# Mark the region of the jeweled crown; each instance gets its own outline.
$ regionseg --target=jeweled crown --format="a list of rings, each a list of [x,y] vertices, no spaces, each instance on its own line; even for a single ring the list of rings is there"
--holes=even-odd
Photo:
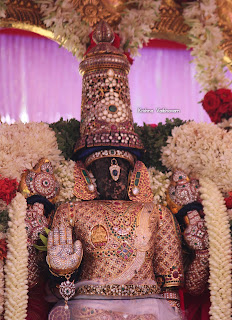
[[[101,21],[97,26],[93,33],[93,38],[96,44],[86,55],[80,65],[80,72],[83,76],[82,89],[81,119],[80,130],[81,137],[77,142],[74,152],[78,153],[78,159],[82,158],[83,154],[88,155],[100,149],[115,148],[131,150],[142,150],[143,146],[134,130],[132,113],[130,103],[130,96],[127,73],[129,72],[130,66],[126,56],[111,43],[114,41],[114,34],[107,22]]]

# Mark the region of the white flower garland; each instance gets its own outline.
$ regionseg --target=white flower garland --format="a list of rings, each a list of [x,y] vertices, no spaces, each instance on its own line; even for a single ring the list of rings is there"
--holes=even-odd
[[[4,309],[4,261],[2,260],[0,260],[0,320],[3,315]]]
[[[229,219],[223,196],[217,187],[215,183],[208,178],[200,178],[200,190],[204,208],[205,215],[205,219],[209,237],[209,262],[210,272],[209,283],[211,304],[210,311],[210,320],[226,320],[230,319],[232,312],[231,306],[232,298],[231,299],[232,291],[231,268],[231,241],[230,234]]]
[[[150,184],[154,197],[154,201],[155,203],[160,204],[167,205],[166,198],[166,192],[169,186],[170,182],[170,180],[169,179],[172,174],[172,172],[165,173],[165,174],[155,169],[154,167],[149,167],[148,170],[150,180]]]
[[[61,152],[58,148],[55,132],[45,123],[34,123],[32,122],[27,124],[17,123],[11,125],[5,124],[0,124],[0,174],[4,177],[15,179],[15,178],[20,181],[22,172],[26,169],[32,169],[40,158],[44,157],[49,159],[54,167],[64,158],[60,155]]]
[[[0,320],[3,315],[4,309],[4,281],[5,283],[4,276],[4,260],[2,260],[4,259],[0,260]],[[0,239],[5,239],[6,234],[2,232],[0,232]]]
[[[222,32],[218,25],[217,7],[216,0],[200,0],[202,1],[197,1],[190,4],[184,9],[183,14],[185,21],[191,28],[189,32],[189,37],[191,41],[190,48],[192,48],[191,54],[194,58],[194,62],[196,66],[196,78],[203,90],[207,92],[211,90],[215,90],[219,88],[227,88],[231,82],[225,75],[225,63],[223,62],[224,52],[220,48],[223,38]]]
[[[127,9],[123,12],[121,21],[117,28],[121,41],[121,45],[124,51],[129,49],[131,55],[134,56],[138,55],[138,49],[143,47],[144,44],[147,44],[150,39],[151,39],[152,27],[155,21],[159,20],[159,8],[161,4],[161,0],[143,0],[133,1],[134,0],[126,2],[128,4],[132,3],[137,5],[137,9]]]
[[[8,246],[7,257],[5,267],[5,311],[4,320],[25,320],[27,315],[28,289],[28,271],[27,267],[28,263],[27,237],[25,219],[27,207],[26,201],[22,194],[18,193],[15,198],[14,198],[9,206],[9,215],[10,219],[9,224],[9,228],[7,234],[7,242]]]
[[[60,185],[60,192],[57,201],[60,202],[70,201],[76,199],[73,193],[74,189],[75,182],[74,177],[74,172],[75,162],[71,160],[65,160],[61,162],[61,163],[54,171],[56,177]]]
[[[71,52],[80,60],[82,59],[89,41],[89,36],[91,29],[88,24],[81,20],[81,16],[74,8],[73,4],[68,0],[57,0],[53,1],[41,0],[37,0],[37,3],[40,4],[40,11],[43,17],[43,20],[47,28],[48,28],[54,33],[56,40],[60,42],[65,48]],[[152,30],[151,28],[155,21],[158,17],[161,0],[138,0],[136,1],[129,1],[128,4],[133,3],[133,5],[137,5],[137,9],[127,9],[123,12],[121,21],[116,31],[119,32],[122,41],[121,46],[125,49],[130,50],[130,52],[134,57],[138,52],[138,48],[140,48],[149,41]]]
[[[172,131],[172,136],[169,136],[167,140],[167,146],[162,148],[162,163],[173,171],[179,168],[188,174],[194,174],[196,178],[207,177],[211,179],[218,187],[222,191],[228,192],[232,190],[232,150],[231,146],[232,136],[232,131],[227,132],[214,124],[210,123],[195,123],[193,120],[179,127],[175,127]]]
[[[81,20],[81,16],[74,8],[72,3],[68,0],[58,0],[52,1],[42,0],[38,0],[37,3],[40,4],[40,11],[43,16],[43,21],[47,28],[48,28],[54,33],[55,39],[61,43],[67,50],[73,53],[78,59],[82,59],[83,56],[86,50],[86,45],[89,41],[89,35],[91,30],[88,24]]]
[[[231,116],[228,120],[226,119],[222,119],[222,121],[216,125],[219,125],[217,126],[224,129],[228,131],[232,130],[232,118]]]

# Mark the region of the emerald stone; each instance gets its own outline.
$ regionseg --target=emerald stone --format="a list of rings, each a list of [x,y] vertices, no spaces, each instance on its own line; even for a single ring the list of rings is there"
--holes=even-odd
[[[139,172],[136,173],[136,178],[140,178],[141,173]]]
[[[109,111],[114,112],[116,112],[117,111],[117,107],[114,105],[110,105],[109,107]]]
[[[139,182],[139,179],[135,179],[135,184],[134,182],[135,186],[138,186]]]
[[[84,176],[87,176],[87,172],[84,170],[82,170]]]

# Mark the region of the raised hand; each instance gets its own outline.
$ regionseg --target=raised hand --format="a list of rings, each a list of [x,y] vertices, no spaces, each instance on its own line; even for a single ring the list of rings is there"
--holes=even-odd
[[[82,245],[80,241],[78,240],[73,243],[72,234],[72,229],[69,227],[65,227],[65,225],[61,223],[60,227],[56,227],[51,231],[49,233],[48,238],[47,257],[47,261],[51,270],[60,276],[74,272],[79,266],[81,262],[83,253]]]
[[[200,217],[199,212],[198,214],[197,210],[192,210],[194,211],[189,211],[187,215],[188,221],[188,225],[185,230],[184,233],[184,238],[189,247],[194,250],[203,250],[208,248],[208,236],[207,231],[205,225],[204,219]]]

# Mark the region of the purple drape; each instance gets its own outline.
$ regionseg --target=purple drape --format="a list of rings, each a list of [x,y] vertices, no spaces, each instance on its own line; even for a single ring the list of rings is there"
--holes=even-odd
[[[65,119],[73,117],[80,119],[81,92],[81,77],[78,71],[79,64],[73,56],[63,48],[58,48],[58,44],[47,39],[18,35],[0,34],[0,114],[3,121],[21,120],[26,121],[40,121],[53,122],[58,120],[61,116]],[[194,78],[194,67],[190,62],[190,54],[187,50],[148,48],[143,48],[141,52],[141,57],[136,58],[130,72],[129,77],[131,92],[131,101],[134,119],[138,124],[163,122],[167,118],[178,117],[184,120],[193,119],[198,122],[210,120],[199,102],[203,97],[199,92],[199,87]],[[177,110],[170,113],[170,109]]]

